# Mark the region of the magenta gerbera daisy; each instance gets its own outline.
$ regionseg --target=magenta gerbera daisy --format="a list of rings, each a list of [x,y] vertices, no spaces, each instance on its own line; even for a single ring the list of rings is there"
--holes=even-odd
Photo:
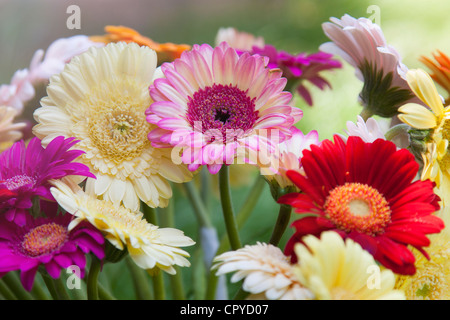
[[[73,138],[65,139],[61,136],[52,140],[45,149],[41,145],[41,141],[37,138],[33,138],[26,147],[24,141],[15,142],[11,147],[0,154],[0,189],[8,190],[8,196],[2,196],[5,200],[0,203],[0,212],[4,212],[5,217],[9,221],[13,221],[20,225],[24,225],[27,212],[32,206],[33,198],[37,196],[49,200],[55,200],[50,192],[50,180],[74,175],[91,177],[95,178],[95,176],[89,172],[89,168],[84,165],[73,161],[84,152],[77,150],[68,150],[75,145],[77,141]]]
[[[46,212],[47,217],[34,218],[30,215],[25,216],[25,224],[21,226],[6,220],[4,216],[0,217],[0,277],[9,271],[20,270],[21,283],[25,289],[31,291],[36,273],[40,265],[44,266],[48,274],[53,278],[59,278],[61,270],[73,265],[80,268],[80,277],[84,277],[86,262],[86,254],[92,253],[100,259],[104,259],[104,238],[101,232],[85,221],[69,231],[68,226],[72,220],[72,215],[56,215],[57,206],[55,202],[54,210]]]
[[[443,221],[432,213],[439,210],[439,198],[433,191],[434,183],[428,180],[422,181],[414,181],[419,167],[413,155],[406,149],[397,149],[394,143],[379,138],[372,143],[365,143],[361,138],[352,136],[345,143],[337,134],[333,142],[326,140],[319,146],[312,145],[310,151],[305,150],[301,160],[305,175],[289,170],[287,175],[303,193],[290,193],[278,201],[293,206],[297,213],[308,213],[313,214],[293,222],[296,231],[286,246],[285,252],[295,260],[294,246],[306,234],[320,235],[323,231],[334,230],[344,238],[351,238],[372,254],[376,260],[386,267],[400,274],[415,274],[415,258],[408,246],[414,247],[427,256],[423,248],[431,244],[426,235],[440,232],[444,227]]]
[[[180,161],[188,165],[190,170],[194,171],[201,165],[207,165],[210,173],[217,173],[223,164],[231,164],[239,152],[254,154],[262,150],[272,150],[274,140],[278,143],[290,135],[290,127],[301,119],[302,111],[289,105],[292,95],[284,89],[287,81],[279,69],[272,69],[267,66],[268,59],[259,55],[252,55],[245,53],[239,56],[235,50],[224,42],[215,48],[206,44],[193,46],[193,50],[183,52],[180,58],[171,63],[165,63],[160,67],[165,77],[155,80],[149,89],[153,102],[146,112],[148,122],[158,126],[149,133],[149,139],[156,147],[176,146],[181,149],[175,149],[182,152]]]
[[[273,45],[266,45],[263,47],[254,46],[251,53],[263,55],[269,57],[269,67],[280,68],[283,72],[283,76],[288,79],[288,86],[297,91],[309,106],[313,105],[312,97],[305,83],[307,81],[321,90],[323,90],[327,87],[331,88],[331,84],[325,79],[321,73],[323,71],[330,70],[343,67],[341,62],[335,59],[332,54],[319,51],[311,54],[301,53],[294,55],[282,50],[277,50]]]

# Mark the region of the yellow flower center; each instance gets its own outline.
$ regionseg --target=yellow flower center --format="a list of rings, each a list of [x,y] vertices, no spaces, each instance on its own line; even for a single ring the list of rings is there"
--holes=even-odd
[[[104,108],[100,107],[92,111],[92,116],[89,122],[89,135],[94,144],[104,156],[116,162],[133,159],[141,154],[143,149],[150,146],[150,143],[146,136],[150,130],[150,126],[146,121],[142,108],[129,105],[125,103],[117,103],[113,108]]]
[[[431,246],[427,250],[432,259],[426,259],[423,255],[416,250],[413,251],[416,258],[416,273],[412,276],[401,276],[397,278],[396,288],[404,290],[407,300],[446,300],[450,299],[450,270],[449,265],[450,259],[450,251],[448,247],[449,236],[443,232],[430,238],[431,242]]]
[[[447,140],[450,140],[450,120],[444,120],[441,128],[442,132],[442,137]]]
[[[391,211],[388,203],[382,194],[381,194],[374,188],[365,184],[355,183],[347,183],[337,187],[330,191],[324,206],[327,217],[335,223],[337,227],[348,232],[355,231],[371,235],[376,235],[382,233],[387,225],[391,220]]]
[[[131,237],[138,239],[143,242],[150,241],[158,237],[157,227],[150,224],[147,221],[140,212],[136,213],[129,210],[124,207],[117,207],[107,201],[101,201],[100,205],[97,200],[93,201],[89,201],[89,207],[88,211],[91,213],[96,212],[93,223],[98,229],[109,232],[113,234],[122,241],[129,242]]]
[[[41,255],[50,253],[60,248],[64,244],[68,237],[68,233],[66,228],[61,225],[54,223],[50,223],[41,225],[31,230],[25,235],[21,245],[22,252],[27,255],[31,257],[36,257]]]

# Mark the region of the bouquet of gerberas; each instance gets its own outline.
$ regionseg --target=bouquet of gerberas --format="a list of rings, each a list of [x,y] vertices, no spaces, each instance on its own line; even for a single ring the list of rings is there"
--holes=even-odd
[[[230,298],[226,291],[229,282],[242,282],[235,299],[446,299],[448,295],[448,234],[445,227],[450,179],[448,147],[450,115],[432,80],[449,90],[449,59],[443,53],[422,61],[434,72],[431,76],[422,70],[408,70],[395,49],[387,44],[380,27],[368,19],[345,16],[323,24],[324,33],[333,41],[322,45],[317,53],[290,54],[265,43],[264,39],[232,28],[219,30],[214,46],[207,44],[186,45],[158,43],[127,27],[107,26],[105,36],[78,36],[57,40],[45,51],[36,51],[29,68],[17,71],[9,84],[0,87],[0,297],[7,299],[115,299],[113,293],[100,280],[104,265],[124,264],[132,277],[137,299],[190,299],[184,290],[179,267],[190,267],[189,246],[200,248],[204,261],[204,283],[202,299]],[[308,106],[314,105],[309,85],[323,90],[331,87],[323,73],[342,67],[339,57],[352,66],[363,85],[359,98],[362,108],[360,116],[330,140],[319,141],[320,128],[305,134],[298,127],[304,113],[293,103],[293,95],[299,95]],[[253,213],[274,216],[272,236],[265,242],[241,243],[240,227],[248,217],[266,184],[280,211]],[[258,175],[242,211],[235,215],[230,184],[230,168],[246,165],[257,169]],[[196,237],[176,228],[173,220],[173,189],[181,189],[195,211],[201,242],[192,241]],[[209,216],[208,198],[201,192],[214,188],[216,183],[223,215],[220,226]],[[32,108],[38,98],[41,105],[33,110],[34,121],[18,121],[26,108]],[[284,247],[279,245],[291,222],[293,233]],[[167,295],[162,271],[170,275],[171,295]],[[218,229],[225,229],[225,241],[219,242]],[[36,92],[44,85],[47,93],[42,97]],[[388,120],[388,127],[378,124],[381,119]]]

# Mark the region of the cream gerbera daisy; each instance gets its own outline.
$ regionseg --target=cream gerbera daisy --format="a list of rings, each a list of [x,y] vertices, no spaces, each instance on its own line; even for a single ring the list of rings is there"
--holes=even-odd
[[[370,253],[362,249],[360,245],[350,239],[344,241],[338,233],[331,231],[321,233],[320,239],[312,235],[306,236],[302,239],[306,245],[298,243],[295,248],[299,263],[293,270],[302,284],[314,293],[318,300],[354,300],[405,299],[404,293],[398,290],[394,290],[395,276],[393,272],[389,270],[381,271]]]
[[[214,259],[215,264],[211,269],[217,269],[217,276],[232,272],[236,272],[231,278],[231,282],[237,282],[244,279],[243,285],[243,289],[248,292],[254,297],[272,300],[282,300],[286,299],[293,300],[308,300],[314,297],[310,291],[302,286],[292,271],[292,266],[289,262],[289,259],[283,254],[279,248],[272,245],[258,242],[256,245],[248,245],[243,248],[221,254]]]
[[[12,107],[6,106],[0,106],[0,152],[8,147],[14,142],[18,140],[22,137],[22,129],[26,128],[26,123],[22,122],[18,123],[13,122],[18,113],[16,109]]]
[[[91,171],[97,179],[87,179],[86,191],[103,199],[111,201],[116,205],[122,204],[133,211],[139,210],[139,199],[151,207],[166,206],[172,193],[168,180],[179,183],[192,179],[192,175],[186,167],[175,165],[171,159],[171,149],[154,149],[146,136],[155,126],[148,123],[145,118],[144,112],[152,102],[147,88],[152,83],[157,61],[156,52],[146,47],[140,47],[134,43],[126,44],[121,42],[109,44],[101,48],[92,48],[87,52],[73,58],[61,73],[52,77],[47,90],[48,96],[41,100],[42,107],[35,110],[34,117],[38,123],[32,130],[40,138],[45,146],[56,136],[74,137],[79,140],[77,147],[85,152],[81,161],[90,167]]]
[[[83,192],[81,188],[74,184],[69,185],[62,182],[54,180],[51,190],[52,194],[60,206],[69,213],[75,216],[68,228],[70,230],[85,219],[105,234],[105,238],[119,250],[127,249],[132,259],[139,267],[150,271],[158,268],[170,274],[176,274],[174,264],[182,267],[191,265],[185,257],[189,257],[189,253],[179,248],[193,245],[194,241],[185,235],[182,231],[172,228],[160,228],[147,222],[141,212],[134,212],[122,206],[115,206],[109,201],[98,199]]]

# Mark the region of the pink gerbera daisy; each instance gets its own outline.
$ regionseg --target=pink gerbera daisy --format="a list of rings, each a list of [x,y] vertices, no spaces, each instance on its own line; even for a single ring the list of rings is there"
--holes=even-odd
[[[35,219],[30,215],[25,216],[25,224],[21,226],[8,221],[4,217],[0,217],[0,277],[9,271],[20,270],[22,286],[30,292],[33,285],[35,276],[39,266],[43,265],[50,276],[54,278],[59,278],[61,270],[73,265],[80,267],[80,277],[84,277],[86,262],[86,254],[91,252],[100,259],[104,259],[104,238],[100,232],[87,222],[81,223],[69,231],[68,226],[72,220],[72,215],[56,215],[57,206],[54,202],[53,210],[46,213],[47,217],[40,217]]]
[[[75,175],[91,177],[95,178],[95,176],[89,172],[89,168],[82,164],[73,161],[84,152],[80,150],[68,150],[78,142],[74,138],[65,139],[61,136],[53,139],[45,149],[41,145],[41,141],[37,138],[33,138],[26,147],[23,141],[15,142],[12,147],[0,154],[0,189],[5,189],[10,191],[10,196],[4,201],[0,202],[0,212],[3,211],[7,220],[12,221],[20,225],[24,225],[27,212],[32,206],[32,201],[35,196],[50,200],[55,200],[50,192],[50,180]]]
[[[301,53],[294,55],[282,50],[277,50],[273,45],[265,45],[263,48],[254,46],[251,52],[253,54],[259,54],[269,57],[269,67],[280,68],[283,72],[283,76],[288,79],[288,86],[299,93],[309,106],[313,105],[312,97],[305,84],[306,80],[321,90],[323,90],[327,87],[331,88],[331,84],[321,75],[321,71],[330,70],[343,67],[342,66],[341,62],[333,58],[333,55],[321,51],[311,54]]]
[[[181,162],[189,165],[189,169],[194,171],[201,165],[207,165],[210,173],[217,173],[223,164],[232,164],[237,154],[248,153],[248,157],[256,156],[257,152],[270,150],[274,147],[273,138],[278,143],[290,136],[290,127],[301,119],[302,111],[289,105],[292,95],[284,90],[287,81],[278,69],[267,68],[268,58],[246,53],[239,56],[235,50],[224,42],[215,48],[206,44],[193,46],[193,50],[183,52],[180,58],[171,63],[164,63],[161,68],[164,78],[156,79],[150,87],[150,95],[154,101],[146,112],[148,122],[158,126],[149,133],[149,140],[157,147],[178,146],[173,150],[181,152]]]
[[[307,213],[311,215],[293,222],[295,233],[286,246],[285,252],[295,260],[294,243],[301,242],[304,235],[311,234],[318,236],[324,231],[331,230],[338,232],[343,238],[351,238],[372,254],[376,260],[386,267],[400,274],[415,274],[415,258],[408,246],[413,246],[427,256],[423,248],[431,244],[426,235],[440,232],[444,227],[443,221],[432,213],[439,210],[439,197],[433,193],[434,183],[428,180],[413,182],[420,167],[412,154],[406,149],[397,150],[396,146],[390,141],[378,139],[371,143],[364,142],[360,137],[350,136],[346,143],[336,134],[334,143],[328,140],[323,141],[320,147],[312,145],[310,151],[304,151],[301,160],[305,176],[293,170],[286,174],[302,192],[290,194],[280,198],[279,202],[293,206],[298,214]]]

